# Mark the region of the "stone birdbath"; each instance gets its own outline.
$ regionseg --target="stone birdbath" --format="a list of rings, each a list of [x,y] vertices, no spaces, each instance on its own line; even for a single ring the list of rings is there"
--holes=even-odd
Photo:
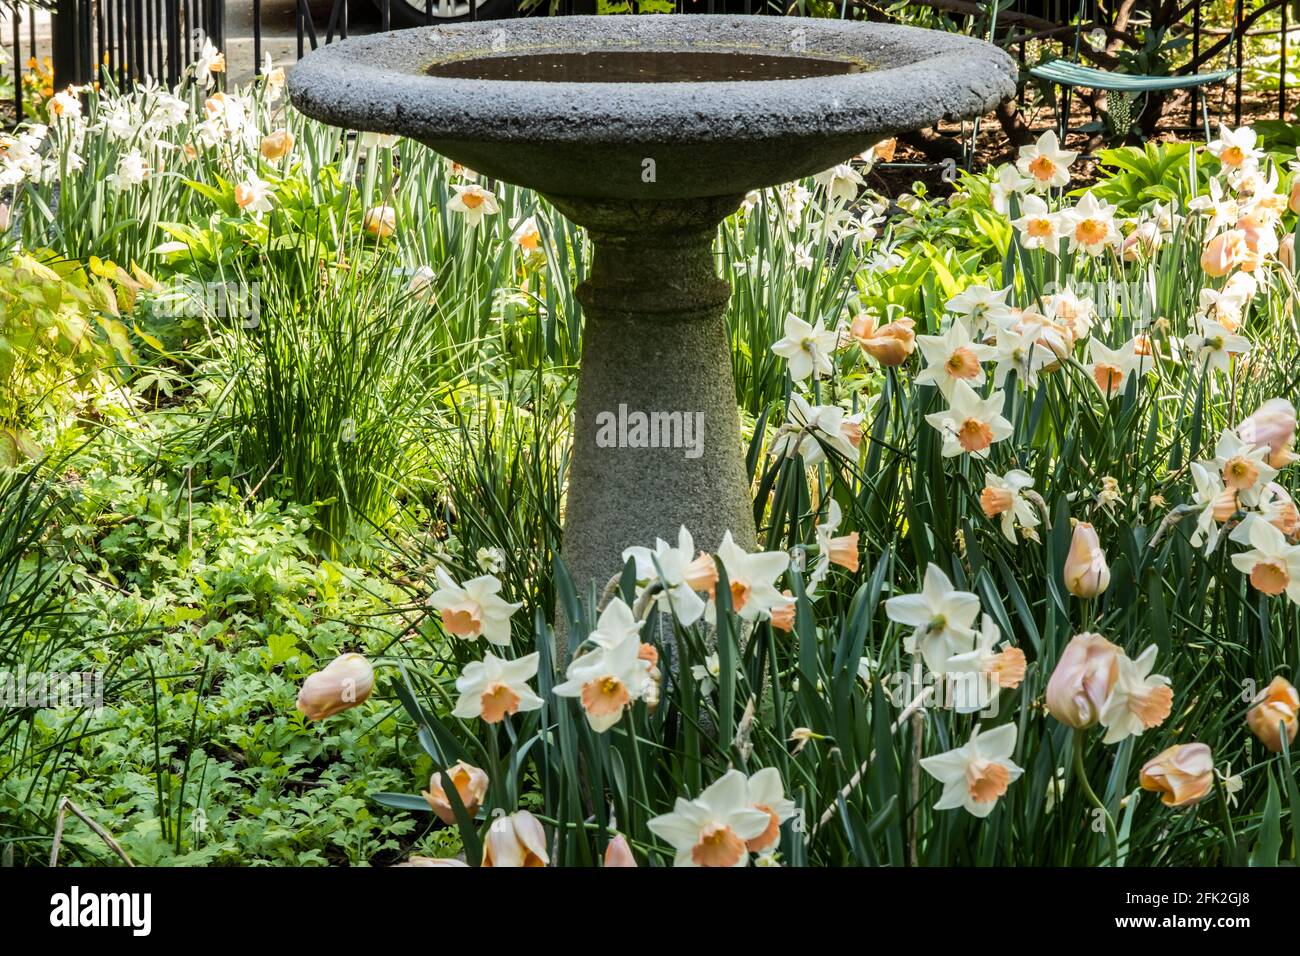
[[[619,572],[624,547],[675,538],[684,523],[701,549],[714,550],[728,529],[741,546],[752,549],[756,538],[724,318],[730,288],[718,275],[713,252],[718,223],[738,208],[747,192],[823,171],[894,133],[984,113],[1015,92],[1012,60],[991,44],[954,34],[898,26],[773,16],[660,15],[544,18],[438,26],[352,39],[309,52],[288,77],[292,103],[308,116],[349,129],[401,134],[487,176],[533,188],[590,235],[594,251],[589,276],[577,289],[585,324],[562,553],[581,592]]]

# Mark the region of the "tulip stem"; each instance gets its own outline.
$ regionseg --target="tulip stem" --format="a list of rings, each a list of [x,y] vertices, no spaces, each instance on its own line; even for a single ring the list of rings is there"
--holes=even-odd
[[[1074,739],[1074,751],[1073,755],[1075,774],[1088,799],[1104,816],[1112,866],[1119,866],[1117,833],[1113,819],[1104,803],[1097,795],[1088,781],[1084,765],[1084,750],[1086,742],[1086,729],[1076,729]]]

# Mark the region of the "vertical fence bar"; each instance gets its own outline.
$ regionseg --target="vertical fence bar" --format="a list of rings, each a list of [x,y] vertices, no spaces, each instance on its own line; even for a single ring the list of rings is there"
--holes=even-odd
[[[14,104],[16,121],[21,122],[23,118],[22,67],[21,46],[21,12],[19,4],[15,2],[11,6],[13,17],[13,25],[12,29],[13,37],[15,83]],[[34,45],[30,52],[31,57],[36,57],[36,51]]]
[[[1235,23],[1236,58],[1235,94],[1234,115],[1235,119],[1234,125],[1240,128],[1242,119],[1243,75],[1242,77],[1244,40],[1242,24],[1244,19],[1244,0],[1236,0],[1234,15]]]
[[[1281,8],[1281,28],[1279,74],[1279,120],[1285,123],[1287,116],[1286,104],[1287,96],[1287,64],[1289,19],[1289,3],[1284,3]]]
[[[168,85],[174,85],[179,82],[181,66],[180,59],[180,29],[179,4],[173,0],[166,5],[166,23],[168,58]]]

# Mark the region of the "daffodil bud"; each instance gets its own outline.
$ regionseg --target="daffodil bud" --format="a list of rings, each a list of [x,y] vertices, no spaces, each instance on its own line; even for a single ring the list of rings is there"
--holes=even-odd
[[[320,720],[334,715],[364,702],[372,693],[374,681],[373,668],[363,655],[355,653],[340,655],[322,670],[310,675],[302,685],[297,701],[297,708],[311,720]]]
[[[501,816],[493,820],[484,843],[483,867],[546,867],[549,863],[544,829],[539,821],[528,811],[522,810],[507,816]]]
[[[1277,675],[1265,689],[1255,697],[1247,714],[1247,724],[1254,735],[1272,752],[1279,753],[1282,749],[1281,734],[1284,729],[1289,744],[1295,740],[1300,724],[1297,714],[1300,709],[1300,696],[1294,686],[1283,677]]]
[[[1097,633],[1082,633],[1072,638],[1059,659],[1046,687],[1046,705],[1054,717],[1062,723],[1076,729],[1086,729],[1099,723],[1102,709],[1119,676],[1119,662],[1120,648]]]
[[[604,857],[604,867],[608,868],[617,867],[637,867],[637,864],[626,838],[621,834],[616,834],[607,845]]]
[[[1067,590],[1077,597],[1085,599],[1095,597],[1106,590],[1110,582],[1110,571],[1095,530],[1090,523],[1080,522],[1075,525],[1071,545],[1064,564],[1063,575]]]
[[[481,805],[489,784],[488,775],[481,769],[459,760],[447,773],[467,814],[472,818]],[[434,772],[431,777],[428,791],[422,791],[422,795],[433,811],[444,824],[453,825],[456,821],[455,814],[445,791],[443,772]]]
[[[1140,786],[1145,790],[1161,793],[1161,802],[1170,807],[1183,807],[1193,805],[1208,796],[1212,789],[1214,768],[1211,749],[1203,743],[1176,744],[1143,765],[1139,775]]]

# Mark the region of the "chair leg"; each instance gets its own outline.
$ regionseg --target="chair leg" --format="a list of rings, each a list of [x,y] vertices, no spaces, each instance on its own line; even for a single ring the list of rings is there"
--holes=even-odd
[[[1207,102],[1208,96],[1204,94],[1198,97],[1202,114],[1204,134],[1206,143],[1211,142],[1211,133],[1209,116]]]

